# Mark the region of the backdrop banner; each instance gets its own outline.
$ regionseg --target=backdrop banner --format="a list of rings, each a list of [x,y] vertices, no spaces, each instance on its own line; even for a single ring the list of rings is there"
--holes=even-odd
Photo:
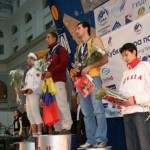
[[[121,56],[119,52],[119,50],[124,44],[129,42],[133,43],[137,46],[138,50],[138,56],[141,60],[145,61],[149,61],[150,59],[150,30],[148,30],[150,26],[150,20],[149,22],[150,16],[150,12],[142,17],[121,28],[106,35],[102,37],[105,47],[108,53],[109,59],[109,63],[105,65],[101,68],[101,76],[103,81],[103,85],[110,88],[119,90],[120,83],[122,76],[123,73],[126,68],[126,65]],[[109,117],[115,117],[120,116],[120,111],[117,109],[111,104],[105,101],[104,100],[104,104],[106,112],[106,116]]]

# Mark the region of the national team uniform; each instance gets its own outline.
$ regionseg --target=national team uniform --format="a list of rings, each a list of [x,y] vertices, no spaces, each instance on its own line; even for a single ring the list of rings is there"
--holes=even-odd
[[[125,136],[126,134],[127,149],[130,150],[149,150],[150,148],[150,118],[149,120],[148,118],[150,114],[150,67],[150,63],[148,62],[143,62],[138,59],[135,59],[131,64],[125,72],[124,72],[120,87],[120,92],[121,92],[130,97],[134,96],[136,103],[135,105],[126,107],[122,107],[122,115],[124,116]],[[138,106],[142,105],[146,107],[144,107]],[[148,119],[147,121],[144,120]]]

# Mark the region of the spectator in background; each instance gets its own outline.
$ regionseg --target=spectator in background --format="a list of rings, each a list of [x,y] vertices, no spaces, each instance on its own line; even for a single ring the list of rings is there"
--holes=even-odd
[[[19,110],[15,110],[14,113],[14,118],[13,125],[14,129],[13,136],[20,137],[22,137],[23,132],[22,127],[22,120],[21,116],[22,118],[22,114]]]
[[[23,134],[23,138],[26,139],[31,135],[31,132],[30,123],[27,116],[26,108],[26,104],[24,104],[24,110],[25,110],[22,114],[22,120]]]

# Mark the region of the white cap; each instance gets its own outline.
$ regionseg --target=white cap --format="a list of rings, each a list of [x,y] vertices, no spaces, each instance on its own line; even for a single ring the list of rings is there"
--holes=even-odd
[[[28,55],[28,57],[32,57],[36,60],[39,58],[33,53],[31,51]]]

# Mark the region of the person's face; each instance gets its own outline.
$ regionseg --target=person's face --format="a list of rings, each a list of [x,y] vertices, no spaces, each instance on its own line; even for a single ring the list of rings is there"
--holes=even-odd
[[[18,116],[18,112],[16,111],[14,111],[14,116],[17,117]]]
[[[75,34],[76,34],[78,38],[82,38],[80,37],[84,36],[85,32],[87,32],[87,28],[83,28],[82,24],[81,24],[77,26],[75,30]]]
[[[27,63],[29,66],[34,64],[33,63],[35,60],[36,59],[31,56],[28,56],[27,59]]]
[[[137,58],[136,55],[136,51],[135,50],[132,52],[131,52],[127,50],[123,52],[122,55],[123,58],[126,63],[129,64]]]
[[[56,39],[54,37],[53,38],[51,34],[47,34],[46,39],[45,40],[48,45],[51,45],[56,42]]]

